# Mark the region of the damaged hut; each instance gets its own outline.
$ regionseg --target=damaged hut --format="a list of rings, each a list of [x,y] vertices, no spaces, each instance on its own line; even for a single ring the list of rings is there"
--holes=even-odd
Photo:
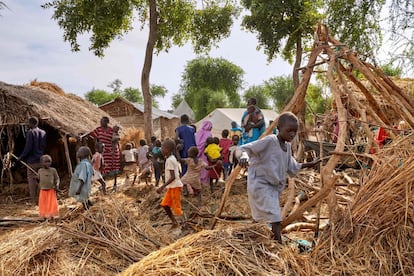
[[[72,173],[72,169],[76,163],[76,149],[78,145],[78,137],[82,134],[88,133],[99,126],[101,117],[109,115],[91,103],[75,95],[65,93],[57,85],[45,82],[38,82],[34,81],[29,85],[11,85],[0,81],[0,135],[1,141],[0,146],[0,150],[2,162],[2,181],[10,183],[22,181],[21,177],[26,173],[13,173],[14,169],[10,165],[11,154],[18,155],[23,151],[25,143],[25,134],[28,129],[28,119],[33,116],[39,117],[39,127],[45,130],[47,134],[47,142],[46,153],[52,156],[53,160],[53,166],[56,167],[61,174]]]
[[[117,97],[117,98],[98,107],[103,110],[119,121],[125,128],[136,128],[144,132],[144,105],[139,103],[133,103],[121,97]],[[161,139],[172,137],[175,137],[175,128],[179,125],[180,121],[179,116],[153,107],[152,112],[153,128],[153,132],[152,134]]]

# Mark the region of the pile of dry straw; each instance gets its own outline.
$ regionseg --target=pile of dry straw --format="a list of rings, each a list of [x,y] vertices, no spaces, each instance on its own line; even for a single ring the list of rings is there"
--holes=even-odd
[[[296,246],[280,246],[271,240],[269,226],[247,223],[220,223],[218,230],[203,230],[197,233],[184,235],[180,240],[169,231],[168,219],[159,206],[160,196],[155,193],[153,188],[122,193],[102,198],[87,212],[73,211],[56,224],[43,224],[14,231],[0,239],[0,267],[2,275],[47,274],[56,275],[113,275],[120,272],[124,275],[265,275],[379,275],[414,275],[414,192],[413,188],[414,154],[414,140],[411,135],[396,141],[381,152],[375,155],[375,161],[368,175],[363,179],[360,189],[346,208],[337,208],[340,212],[321,235],[312,253],[300,253]],[[215,212],[214,206],[221,196],[204,196],[205,209],[198,210],[199,214]],[[246,183],[239,187],[236,183],[233,195],[239,205],[247,199],[241,197]],[[226,215],[243,216],[248,211],[236,212],[237,206],[229,203]],[[200,228],[208,229],[207,219],[199,217]],[[185,197],[183,202],[185,210],[194,203]]]
[[[276,275],[280,274],[311,275],[414,275],[414,178],[412,174],[414,170],[413,137],[409,136],[396,141],[382,152],[376,155],[375,162],[352,203],[337,216],[319,240],[317,245],[311,254],[302,254],[288,246],[280,247],[269,239],[270,235],[267,226],[251,225],[224,228],[213,231],[204,231],[184,238],[158,251],[152,253],[124,271],[122,275],[144,274],[149,275],[173,275],[177,274],[190,275],[225,275],[229,274],[246,275]]]

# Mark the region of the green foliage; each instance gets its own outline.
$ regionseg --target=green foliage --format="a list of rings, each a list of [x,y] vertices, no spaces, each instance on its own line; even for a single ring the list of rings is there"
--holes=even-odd
[[[361,53],[368,54],[372,54],[380,47],[382,35],[379,23],[381,9],[385,2],[385,0],[366,0],[362,1],[350,0],[328,0],[326,3],[326,13],[328,26],[337,38],[348,47],[357,49]]]
[[[153,101],[152,105],[157,108],[159,107],[159,103],[157,99],[158,98],[164,98],[168,91],[164,86],[158,85],[153,85],[155,84],[151,85],[151,92],[153,99]]]
[[[45,8],[54,8],[54,13],[52,17],[64,31],[64,40],[69,42],[73,51],[79,51],[81,46],[77,43],[79,35],[91,33],[90,41],[92,45],[88,48],[98,56],[103,56],[104,49],[108,47],[111,41],[117,38],[122,38],[123,35],[131,30],[134,17],[134,10],[138,11],[138,17],[145,19],[147,1],[143,0],[126,0],[122,1],[114,0],[96,0],[92,1],[80,0],[54,0],[41,6]]]
[[[184,98],[181,94],[174,94],[172,97],[172,106],[175,110],[177,108]]]
[[[330,107],[331,105],[332,99],[330,96],[324,95],[323,91],[323,87],[321,85],[309,84],[307,88],[307,90],[305,98],[306,104],[307,102],[306,119],[309,121],[313,121],[313,118],[315,114],[324,114],[326,109]]]
[[[143,99],[141,91],[139,89],[131,87],[128,87],[124,89],[121,94],[124,98],[133,103],[143,103]]]
[[[238,107],[240,104],[240,97],[237,91],[242,87],[244,71],[238,66],[222,58],[201,57],[188,62],[182,76],[181,90],[185,99],[195,112],[196,119],[200,119],[216,108],[221,107]],[[223,99],[218,100],[219,96]],[[177,100],[180,97],[176,96]]]
[[[293,80],[291,76],[276,76],[278,77],[273,77],[268,80],[264,82],[265,89],[267,89],[272,101],[275,107],[278,112],[282,111],[285,106],[290,100],[293,96],[294,92]]]
[[[414,0],[392,0],[389,9],[390,9],[389,18],[391,26],[391,38],[393,41],[393,48],[390,52],[391,61],[397,63],[399,67],[404,69],[404,73],[408,74],[414,72],[414,4]]]
[[[116,79],[107,86],[112,89],[112,93],[104,90],[93,89],[85,94],[85,98],[93,103],[97,105],[101,105],[110,101],[120,96],[133,103],[143,103],[143,97],[141,91],[137,88],[129,87],[122,89],[122,80]],[[151,88],[152,95],[154,99],[152,105],[157,108],[159,104],[156,99],[165,97],[168,92],[168,90],[163,86],[153,84]]]
[[[195,10],[195,15],[191,27],[191,33],[194,49],[196,53],[205,52],[209,51],[212,46],[217,46],[217,44],[220,40],[229,36],[231,31],[231,27],[233,24],[233,17],[238,16],[238,11],[231,3],[231,1],[210,1],[206,1],[206,6],[202,9]],[[221,3],[227,3],[223,6]]]
[[[249,98],[256,98],[257,104],[256,104],[259,108],[264,109],[270,109],[271,107],[269,104],[269,100],[270,96],[269,87],[264,85],[253,85],[246,90],[243,95],[243,99],[247,106],[247,102]]]
[[[313,37],[313,28],[317,22],[322,16],[317,12],[323,2],[319,0],[314,1],[310,0],[293,0],[289,1],[279,0],[242,0],[241,3],[251,13],[243,17],[242,25],[248,30],[252,32],[256,32],[259,43],[259,47],[263,47],[268,59],[271,60],[277,57],[280,53],[283,58],[291,62],[296,52],[296,41],[299,39],[311,40]]]
[[[79,51],[78,37],[83,34],[91,34],[89,50],[94,51],[95,55],[104,56],[104,51],[115,38],[119,39],[133,28],[134,19],[138,18],[142,29],[148,19],[149,8],[147,0],[126,0],[122,1],[116,0],[56,0],[43,4],[42,8],[54,8],[53,18],[64,31],[64,40],[69,42],[73,51]],[[231,1],[219,0],[210,0],[203,9],[197,9],[197,2],[190,0],[156,0],[158,16],[157,26],[158,31],[155,46],[157,52],[166,51],[174,45],[181,46],[192,40],[196,52],[207,51],[213,45],[230,34],[230,28],[233,23],[232,17],[237,16],[238,11]]]
[[[389,63],[384,65],[383,66],[382,64],[381,69],[385,75],[392,77],[400,77],[402,73],[402,69],[399,67],[393,67],[393,65]]]
[[[104,90],[92,89],[92,90],[88,92],[85,94],[85,98],[89,101],[99,106],[112,100],[116,98],[118,95],[108,92]]]

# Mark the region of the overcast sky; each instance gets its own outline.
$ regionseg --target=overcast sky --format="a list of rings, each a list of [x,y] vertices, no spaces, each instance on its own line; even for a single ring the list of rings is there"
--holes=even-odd
[[[142,31],[137,28],[124,37],[122,41],[115,40],[106,51],[103,59],[96,57],[88,51],[89,43],[87,36],[81,38],[81,51],[75,53],[70,51],[70,45],[63,41],[63,32],[51,18],[52,10],[39,7],[46,0],[3,0],[9,8],[0,11],[0,81],[12,84],[25,84],[34,79],[55,83],[68,93],[72,93],[82,96],[93,88],[111,91],[107,84],[116,79],[120,79],[124,87],[133,87],[140,88],[140,78],[148,32]],[[234,24],[231,36],[220,43],[220,47],[211,51],[210,57],[222,57],[239,66],[245,71],[244,79],[246,88],[252,85],[257,85],[274,76],[287,75],[291,74],[292,66],[279,59],[269,64],[262,50],[256,51],[257,40],[255,35],[241,30],[239,21]],[[162,53],[154,57],[150,80],[152,84],[164,85],[170,93],[161,101],[160,108],[166,110],[171,108],[171,96],[178,92],[182,73],[187,62],[196,58],[189,45],[181,48],[175,47],[170,49],[168,53]]]

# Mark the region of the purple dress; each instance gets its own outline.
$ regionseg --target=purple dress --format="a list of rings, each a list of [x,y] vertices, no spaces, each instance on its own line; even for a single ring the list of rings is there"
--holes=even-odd
[[[196,139],[197,147],[199,152],[198,154],[198,158],[206,162],[207,164],[207,158],[205,154],[204,155],[205,146],[207,138],[212,136],[211,131],[212,127],[212,123],[209,121],[204,121],[202,124],[201,128],[196,134]],[[200,180],[201,184],[209,184],[210,180],[208,172],[208,170],[202,168],[200,176]]]

